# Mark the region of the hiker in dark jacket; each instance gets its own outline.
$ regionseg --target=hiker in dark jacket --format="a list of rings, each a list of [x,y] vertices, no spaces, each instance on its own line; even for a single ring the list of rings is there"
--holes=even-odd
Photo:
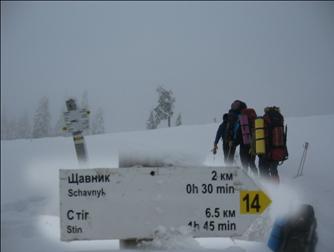
[[[232,142],[228,140],[227,134],[228,128],[228,122],[229,114],[225,113],[223,116],[223,122],[220,124],[216,134],[215,141],[214,140],[213,154],[215,154],[217,153],[218,145],[219,140],[222,139],[223,144],[223,148],[224,158],[225,163],[233,163],[234,156],[235,150],[235,146],[233,149],[232,144]]]
[[[242,109],[247,108],[247,104],[239,100],[235,100],[231,105],[231,108],[228,113],[223,115],[223,121],[220,125],[217,131],[213,149],[213,154],[216,154],[218,147],[218,142],[222,137],[223,143],[224,160],[226,164],[232,164],[234,160],[234,156],[235,154],[236,148],[240,143],[240,135],[237,134],[238,129],[237,126],[238,116],[241,112]]]
[[[239,143],[236,132],[237,129],[235,124],[238,118],[238,115],[232,110],[230,110],[229,113],[223,115],[223,122],[220,124],[216,134],[216,136],[213,147],[213,154],[217,154],[218,144],[219,140],[222,139],[223,140],[223,144],[224,160],[226,164],[232,164],[234,160],[234,156],[236,148],[237,147]]]

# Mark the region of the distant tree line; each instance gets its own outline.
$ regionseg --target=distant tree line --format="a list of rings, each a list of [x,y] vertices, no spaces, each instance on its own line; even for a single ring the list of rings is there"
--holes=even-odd
[[[52,119],[49,107],[49,101],[48,97],[42,97],[39,102],[32,118],[28,113],[24,113],[19,117],[7,114],[6,111],[2,111],[1,116],[1,140],[20,139],[24,139],[63,136],[69,136],[72,134],[63,130],[65,125],[64,114],[66,112],[65,99],[54,126],[51,119]],[[175,98],[172,91],[159,86],[156,90],[158,96],[158,100],[157,104],[150,112],[148,120],[146,122],[146,129],[157,129],[162,121],[166,120],[168,127],[172,127],[172,119],[174,114],[175,104]],[[100,108],[92,112],[88,100],[88,94],[86,90],[82,96],[81,101],[79,105],[79,109],[86,109],[90,111],[90,128],[83,132],[84,135],[88,135],[101,134],[105,133],[104,120],[104,111]],[[179,112],[173,125],[178,126],[182,125],[182,116]]]
[[[55,125],[52,125],[52,119],[49,107],[49,101],[48,97],[42,97],[39,102],[32,118],[25,112],[18,118],[14,115],[7,114],[7,111],[2,111],[1,116],[1,140],[20,139],[41,138],[45,137],[68,136],[72,134],[63,130],[65,126],[64,116],[64,112],[66,112],[65,101],[56,121]],[[90,128],[84,131],[83,134],[86,135],[102,134],[105,132],[104,123],[104,114],[102,109],[100,108],[92,112],[89,106],[87,93],[86,90],[83,94],[79,108],[80,109],[84,108],[91,111],[90,116]]]

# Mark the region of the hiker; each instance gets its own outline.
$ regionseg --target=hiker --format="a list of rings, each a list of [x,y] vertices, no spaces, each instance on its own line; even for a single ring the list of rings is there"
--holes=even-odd
[[[254,124],[254,122],[257,116],[255,110],[251,108],[244,108],[239,116],[239,127],[238,132],[240,140],[239,150],[240,158],[242,166],[247,172],[249,167],[251,171],[254,175],[258,175],[257,168],[255,162],[256,156],[255,147]]]
[[[223,121],[220,125],[217,131],[213,149],[213,154],[217,154],[218,144],[219,141],[222,137],[223,143],[224,160],[226,164],[232,164],[234,160],[235,151],[240,142],[239,136],[237,133],[237,128],[238,116],[243,108],[247,108],[247,105],[243,102],[239,100],[236,100],[231,104],[231,108],[228,113],[225,113],[223,117]]]
[[[281,164],[288,158],[288,154],[286,145],[287,127],[284,131],[284,119],[278,107],[272,106],[274,107],[266,107],[264,110],[263,120],[264,124],[263,126],[264,130],[264,139],[265,151],[259,155],[259,170],[262,177],[272,179],[274,182],[279,183],[279,176],[277,168],[279,164]],[[258,138],[257,141],[262,139]]]
[[[223,116],[223,122],[220,124],[216,134],[216,138],[215,138],[213,150],[212,149],[214,156],[217,152],[219,139],[220,140],[221,138],[223,143],[223,147],[224,159],[225,163],[232,163],[233,161],[234,153],[235,151],[231,150],[230,140],[229,142],[227,138],[227,134],[228,118],[229,116],[226,112]]]
[[[260,174],[263,178],[271,179],[276,183],[278,184],[280,181],[279,177],[278,170],[277,170],[279,162],[270,159],[265,156],[260,156],[259,159],[259,163],[258,163]]]
[[[231,110],[239,115],[240,114],[242,110],[247,108],[247,106],[245,102],[239,100],[235,100],[231,105]]]

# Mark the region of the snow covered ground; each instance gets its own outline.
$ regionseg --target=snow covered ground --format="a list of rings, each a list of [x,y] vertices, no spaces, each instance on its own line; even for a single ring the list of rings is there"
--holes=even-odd
[[[102,251],[119,250],[119,244],[117,240],[105,241],[86,241],[60,242],[58,169],[74,169],[78,167],[72,138],[59,137],[29,140],[1,141],[1,251],[8,252],[35,251]],[[142,245],[142,249],[156,250],[163,249],[170,251],[186,250],[255,251],[269,251],[265,245],[270,229],[270,224],[275,217],[290,211],[301,202],[313,204],[318,222],[318,231],[319,240],[316,251],[334,251],[334,219],[333,215],[334,203],[334,182],[333,151],[331,147],[334,140],[334,115],[292,118],[287,118],[289,158],[279,169],[281,184],[276,186],[261,182],[272,198],[272,205],[266,215],[255,223],[243,238],[254,241],[233,240],[226,238],[210,238],[194,239],[181,232],[168,232],[158,237],[150,243]],[[223,165],[221,147],[215,158],[210,152],[218,124],[195,126],[183,126],[174,128],[91,136],[85,137],[89,156],[89,168],[114,167],[130,165],[137,161],[154,165],[162,162],[177,165]],[[310,143],[303,176],[295,178],[303,149],[303,145],[306,141]]]

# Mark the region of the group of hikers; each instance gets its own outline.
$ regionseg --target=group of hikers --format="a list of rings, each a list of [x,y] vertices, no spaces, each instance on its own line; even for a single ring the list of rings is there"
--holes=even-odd
[[[253,108],[248,108],[245,102],[236,99],[231,105],[230,110],[223,115],[223,120],[217,131],[214,143],[213,154],[217,153],[219,140],[222,139],[223,145],[224,160],[226,164],[233,164],[237,146],[239,146],[239,152],[241,165],[247,172],[249,167],[251,171],[255,175],[259,174],[262,177],[273,180],[274,182],[279,183],[279,177],[277,169],[278,165],[288,158],[288,154],[286,142],[287,138],[287,127],[284,128],[284,119],[278,107],[274,106],[264,108],[264,116],[258,116]],[[259,172],[258,174],[256,163],[256,156],[258,156],[258,166]]]

